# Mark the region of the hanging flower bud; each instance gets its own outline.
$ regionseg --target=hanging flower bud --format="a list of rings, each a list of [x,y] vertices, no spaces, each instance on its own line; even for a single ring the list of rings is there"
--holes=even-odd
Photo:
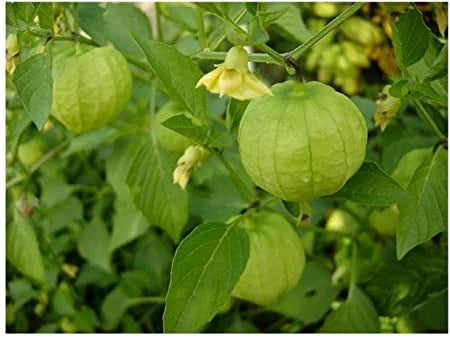
[[[208,150],[203,147],[199,145],[189,146],[185,151],[183,155],[179,158],[177,162],[177,166],[173,174],[173,180],[174,184],[179,184],[184,190],[188,183],[193,172],[198,168],[209,158],[210,154]]]
[[[6,64],[7,72],[11,74],[14,73],[17,64],[20,63],[20,56],[19,52],[20,52],[17,36],[16,34],[10,34],[7,39],[6,42]]]
[[[210,92],[219,94],[221,98],[224,94],[239,100],[247,100],[267,95],[271,96],[272,94],[269,88],[264,83],[257,79],[255,75],[250,72],[248,68],[248,54],[244,48],[235,46],[228,52],[224,63],[216,66],[216,69],[204,75],[198,82],[196,87],[205,86]]]
[[[388,125],[399,109],[401,104],[401,100],[390,95],[389,90],[391,86],[387,84],[383,89],[382,95],[380,97],[376,102],[377,107],[374,118],[376,127],[380,126],[382,133]]]

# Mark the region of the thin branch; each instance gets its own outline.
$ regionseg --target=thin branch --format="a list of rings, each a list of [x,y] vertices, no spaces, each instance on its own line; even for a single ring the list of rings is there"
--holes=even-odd
[[[288,53],[294,58],[297,59],[305,52],[319,41],[324,37],[330,32],[336,28],[360,9],[365,3],[363,2],[357,2],[352,5],[343,11],[343,12],[330,22],[322,29],[317,33],[298,47]]]

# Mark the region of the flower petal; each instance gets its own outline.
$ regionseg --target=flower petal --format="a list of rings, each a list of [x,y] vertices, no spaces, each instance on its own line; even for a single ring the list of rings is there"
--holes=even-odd
[[[197,89],[201,86],[205,86],[210,92],[215,93],[219,93],[218,82],[220,76],[224,70],[222,66],[220,64],[216,69],[206,74],[197,82],[196,87]]]
[[[227,69],[221,74],[218,82],[218,86],[220,90],[220,96],[226,95],[233,96],[229,94],[233,92],[235,91],[239,91],[242,85],[243,81],[243,77],[240,72],[237,71],[232,69]]]

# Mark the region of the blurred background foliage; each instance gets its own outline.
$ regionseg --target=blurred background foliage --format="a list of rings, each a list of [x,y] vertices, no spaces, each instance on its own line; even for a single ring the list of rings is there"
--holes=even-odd
[[[132,100],[117,121],[100,129],[80,135],[72,135],[51,117],[40,134],[26,113],[13,85],[11,74],[6,77],[7,206],[8,242],[16,243],[10,252],[22,252],[7,262],[6,325],[9,332],[161,332],[164,297],[168,287],[170,268],[176,244],[166,233],[151,223],[134,204],[125,184],[127,155],[132,149],[134,133],[151,131],[150,106],[161,108],[169,99],[161,86],[152,94],[152,78],[130,63],[134,79]],[[306,247],[308,261],[304,275],[299,284],[272,307],[264,308],[234,299],[204,328],[203,332],[311,332],[353,329],[362,308],[376,309],[376,324],[382,332],[447,332],[447,232],[414,249],[401,261],[396,261],[394,229],[399,217],[395,206],[384,209],[375,209],[329,197],[312,201],[314,232],[296,228]],[[355,15],[329,34],[300,58],[299,62],[304,79],[324,81],[350,96],[365,115],[369,130],[367,160],[375,162],[391,175],[405,154],[414,149],[431,148],[438,142],[432,131],[420,118],[411,102],[405,100],[383,133],[375,125],[376,101],[384,86],[401,78],[393,48],[391,23],[408,9],[408,3],[367,3]],[[133,25],[135,32],[160,38],[184,54],[193,56],[200,50],[198,8],[194,3],[113,3],[99,6],[95,3],[51,3],[51,17],[40,3],[7,3],[6,34],[17,33],[21,53],[8,59],[10,67],[43,49],[45,40],[35,28],[43,27],[65,37],[79,25],[91,37],[102,44],[108,41],[132,55],[140,51],[123,34],[123,25]],[[189,219],[183,233],[205,220],[223,221],[240,212],[247,204],[218,160],[212,157],[194,176],[189,188]],[[266,43],[278,52],[287,52],[308,39],[347,7],[347,3],[267,3],[266,12],[275,13],[264,28],[270,39]],[[447,3],[417,3],[424,21],[438,41],[447,43]],[[219,41],[219,51],[227,51],[239,37],[214,15],[204,15],[209,44]],[[220,140],[227,146],[225,156],[247,185],[251,185],[240,164],[235,134],[223,133]],[[282,67],[258,63],[251,66],[268,85],[286,80],[287,74]],[[356,236],[359,249],[358,290],[347,299],[351,265],[351,236]],[[207,106],[217,130],[223,132],[226,100],[207,94]],[[447,135],[447,107],[430,100],[429,104],[440,129]],[[342,317],[338,324],[326,320],[327,314],[341,304]],[[295,224],[295,218],[280,201],[272,206]],[[216,61],[197,60],[203,72],[211,71]],[[230,13],[238,13],[244,4],[234,3],[230,5]],[[158,33],[155,29],[157,19],[161,28]],[[225,30],[227,40],[219,39]]]

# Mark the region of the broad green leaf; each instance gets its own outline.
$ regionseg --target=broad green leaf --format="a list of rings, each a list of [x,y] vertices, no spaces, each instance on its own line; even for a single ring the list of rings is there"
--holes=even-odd
[[[181,243],[176,251],[172,266],[171,279],[168,293],[166,297],[166,306],[163,317],[164,332],[176,332],[183,333],[194,332],[211,320],[227,300],[245,268],[248,259],[249,251],[248,237],[244,230],[236,226],[230,226],[224,223],[206,223],[194,229]]]
[[[31,284],[28,280],[24,279],[16,279],[8,282],[8,289],[9,295],[13,299],[16,310],[21,307],[29,301],[34,299],[38,299],[39,293],[35,290],[34,290]]]
[[[414,197],[405,190],[395,181],[388,175],[375,163],[365,162],[355,175],[344,185],[344,187],[333,196],[346,199],[355,202],[375,206],[387,206],[400,201],[412,199]]]
[[[429,73],[426,77],[426,80],[431,81],[443,76],[447,76],[448,74],[448,44],[445,44],[444,46],[439,53],[432,65]]]
[[[113,220],[113,229],[110,240],[109,249],[111,252],[123,245],[135,239],[143,234],[148,229],[150,225],[146,219],[139,210],[137,210],[132,200],[125,200],[120,198],[116,201],[115,208],[115,212]]]
[[[163,150],[157,147],[156,142],[145,134],[142,138],[137,154],[132,163],[127,176],[127,183],[131,190],[135,204],[142,212],[151,224],[154,224],[165,230],[175,242],[178,242],[188,217],[188,204],[187,193],[181,189],[178,185],[173,184],[172,175],[175,165],[173,158]]]
[[[195,7],[188,3],[161,3],[163,11],[167,12],[167,16],[174,21],[181,24],[184,28],[190,31],[197,33],[198,31],[198,22],[197,17],[198,15]]]
[[[277,3],[273,2],[268,4],[268,12],[276,11],[274,12],[284,11],[283,15],[280,16],[273,24],[278,28],[287,33],[290,37],[299,42],[303,42],[307,40],[311,35],[303,21],[301,9],[293,3]]]
[[[13,79],[18,94],[27,112],[39,130],[41,130],[47,120],[51,110],[52,100],[53,80],[48,58],[45,54],[38,54],[19,64],[16,69]]]
[[[425,24],[421,13],[417,9],[412,9],[403,14],[396,22],[392,24],[393,42],[395,50],[396,58],[401,68],[404,68],[413,64],[421,59],[424,55],[428,47],[431,34],[430,29]]]
[[[120,130],[109,126],[105,126],[105,127],[78,135],[73,138],[67,150],[63,154],[63,156],[68,156],[75,153],[83,151],[88,151],[96,148],[100,145],[104,143],[110,143],[114,142],[116,138],[120,136]]]
[[[416,198],[399,204],[400,214],[399,224],[397,230],[397,255],[398,259],[403,258],[406,253],[414,247],[430,239],[438,233],[447,229],[447,211],[448,207],[447,194],[448,196],[447,181],[448,166],[447,164],[448,156],[447,151],[439,147],[431,157],[416,170],[408,186],[408,191],[413,194]]]
[[[8,121],[8,139],[6,140],[8,149],[12,154],[16,155],[17,149],[20,141],[23,134],[27,129],[31,122],[30,117],[26,114],[17,114],[16,117],[17,117],[11,125]]]
[[[210,12],[220,17],[227,18],[229,14],[230,6],[231,5],[225,2],[219,3],[221,2],[196,2],[195,5],[204,9],[205,10]]]
[[[78,4],[79,18],[79,22],[80,26],[93,40],[101,45],[104,45],[106,41],[105,32],[105,26],[106,24],[103,16],[105,11],[105,9],[95,2],[84,2]]]
[[[36,14],[36,9],[33,3],[29,2],[16,2],[12,4],[12,5],[14,9],[15,15],[16,18],[28,24],[32,24],[34,18]]]
[[[331,283],[331,274],[319,264],[312,262],[307,262],[303,275],[299,282],[295,288],[285,293],[276,304],[269,309],[284,315],[298,320],[307,325],[319,321],[326,313],[329,309],[332,302],[338,294],[339,288]]]
[[[170,270],[174,253],[173,245],[167,237],[156,233],[156,231],[149,231],[146,235],[139,239],[136,248],[133,264],[133,268],[141,270],[146,272],[152,281],[145,287],[149,290],[158,294],[162,292],[166,292],[170,277]]]
[[[207,136],[208,128],[203,125],[199,125],[193,122],[190,118],[183,114],[179,114],[169,118],[161,123],[164,126],[177,132],[182,135],[187,137],[199,143],[201,143],[205,140]]]
[[[351,285],[347,300],[327,316],[324,323],[320,329],[320,333],[378,333],[380,330],[378,316],[377,312],[370,298],[355,285]]]
[[[120,320],[128,307],[129,303],[129,299],[127,295],[120,289],[122,288],[117,287],[108,294],[104,300],[101,306],[101,312],[103,319],[103,328],[108,331],[114,330],[118,325]]]
[[[46,284],[46,277],[44,265],[36,235],[31,225],[16,211],[14,218],[14,222],[7,227],[6,236],[6,257],[8,261],[16,267],[18,271],[31,278],[43,284]]]
[[[431,295],[447,288],[448,273],[447,266],[447,251],[444,255],[440,249],[434,246],[424,247],[419,246],[413,249],[399,262],[396,257],[396,249],[394,244],[389,244],[385,250],[384,259],[383,263],[365,287],[365,290],[374,302],[378,310],[380,315],[392,317],[401,315],[409,312],[424,302]]]
[[[143,12],[131,3],[108,3],[106,10],[103,15],[105,23],[105,33],[108,40],[112,42],[117,49],[124,53],[140,58],[143,56],[141,49],[137,46],[133,40],[133,36],[138,36],[144,39],[152,39],[152,32],[149,19]]]
[[[431,147],[435,144],[436,140],[434,136],[432,137],[416,135],[405,135],[399,138],[391,139],[387,140],[384,145],[384,149],[382,159],[382,166],[385,171],[391,174],[398,164],[400,160],[405,154],[414,149],[419,148],[424,148]],[[422,120],[420,123],[423,124]]]
[[[241,119],[250,101],[247,100],[243,101],[237,100],[230,98],[231,101],[227,108],[226,116],[226,120],[227,130],[230,132],[232,132],[238,128]]]
[[[39,20],[39,26],[45,29],[48,29],[53,30],[53,3],[49,2],[40,2],[42,3],[38,3],[37,13]]]
[[[69,225],[75,221],[83,221],[83,205],[79,199],[73,196],[69,196],[69,197],[58,202],[50,207],[43,207],[46,217],[42,221],[44,228],[50,233],[55,233],[59,231]]]
[[[154,41],[142,36],[134,36],[137,44],[145,55],[148,64],[154,73],[163,84],[169,96],[196,116],[205,116],[206,112],[206,106],[205,91],[204,87],[196,89],[195,87],[198,81],[203,75],[198,66],[191,58],[182,54],[174,47],[158,41]]]
[[[95,328],[100,326],[99,321],[95,312],[92,308],[82,304],[80,311],[77,311],[74,317],[74,323],[76,326],[78,332],[87,333],[95,333]]]
[[[414,149],[402,156],[396,168],[392,174],[391,177],[399,183],[404,189],[408,188],[410,181],[418,167],[430,156],[432,152],[432,148],[422,148],[418,149]]]
[[[75,313],[74,301],[72,293],[69,286],[66,282],[62,282],[59,286],[54,295],[52,299],[53,310],[59,315],[63,316],[68,315],[74,315]]]
[[[78,250],[81,256],[85,258],[86,260],[107,272],[111,272],[109,245],[109,235],[106,226],[101,219],[96,218],[89,223],[84,225],[84,227],[78,238]]]
[[[269,36],[264,27],[263,19],[259,16],[255,16],[250,19],[250,20],[248,24],[248,44],[252,45],[256,45],[268,41],[270,37]]]

